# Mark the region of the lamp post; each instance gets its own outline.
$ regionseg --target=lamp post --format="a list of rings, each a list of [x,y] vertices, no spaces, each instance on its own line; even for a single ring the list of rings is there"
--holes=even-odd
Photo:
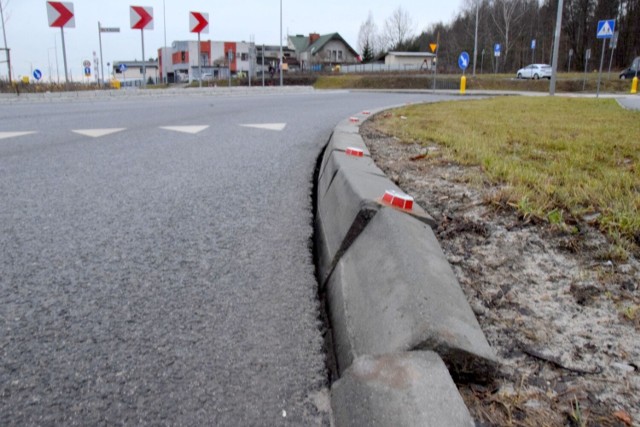
[[[478,40],[477,42],[478,36],[479,14],[479,0],[476,0],[476,8],[475,29],[474,43],[473,64],[473,75],[475,78],[476,72],[477,54],[478,44]]]
[[[163,62],[162,73],[163,83],[165,84],[167,83],[167,79],[165,76],[167,75],[166,68],[166,58],[164,57],[166,53],[167,44],[166,31],[166,15],[165,0],[163,0],[163,12],[164,34],[164,45],[162,51],[162,58]]]
[[[12,83],[11,66],[10,54],[10,50],[7,45],[5,25],[5,23],[3,11],[2,0],[0,0],[0,23],[2,24],[3,32],[4,45],[4,49],[6,53],[8,69],[8,76],[9,84],[11,85]]]
[[[555,32],[553,52],[552,61],[552,73],[550,85],[550,96],[554,96],[556,88],[557,72],[558,59],[562,20],[563,8],[563,0],[559,0],[556,25]]]
[[[282,36],[283,38],[282,29],[282,0],[280,0],[280,56],[279,61],[280,67],[280,86],[283,86],[283,47]]]

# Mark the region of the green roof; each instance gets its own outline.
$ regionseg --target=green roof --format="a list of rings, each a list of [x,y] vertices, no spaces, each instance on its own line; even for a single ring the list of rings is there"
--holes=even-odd
[[[290,36],[289,39],[293,46],[295,51],[298,52],[302,52],[306,50],[309,45],[309,38],[304,36]]]
[[[296,53],[310,52],[313,50],[314,54],[319,51],[327,44],[331,41],[340,41],[349,49],[355,57],[359,54],[341,37],[339,33],[330,33],[319,37],[313,44],[309,44],[309,37],[301,36],[290,36],[289,38],[295,49]]]

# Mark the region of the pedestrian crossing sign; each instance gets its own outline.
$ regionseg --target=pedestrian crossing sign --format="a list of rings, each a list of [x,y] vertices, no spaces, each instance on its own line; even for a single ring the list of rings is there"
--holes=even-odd
[[[615,20],[602,20],[598,22],[597,31],[597,39],[609,39],[613,38],[614,34],[615,26]]]

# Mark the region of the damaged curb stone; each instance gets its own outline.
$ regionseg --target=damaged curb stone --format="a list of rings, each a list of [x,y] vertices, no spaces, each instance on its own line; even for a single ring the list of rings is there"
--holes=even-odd
[[[377,356],[363,356],[355,360],[353,364],[333,386],[331,392],[331,397],[336,425],[341,427],[360,426],[394,426],[398,427],[411,426],[436,427],[451,426],[472,427],[474,423],[444,363],[435,352],[412,352]]]

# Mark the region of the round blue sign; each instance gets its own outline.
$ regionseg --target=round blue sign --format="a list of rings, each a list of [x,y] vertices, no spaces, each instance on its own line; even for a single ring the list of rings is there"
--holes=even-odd
[[[37,69],[33,71],[33,76],[38,82],[42,77],[42,72],[38,69]]]
[[[461,69],[464,70],[469,66],[470,58],[468,53],[466,52],[462,52],[459,57],[458,60],[458,64]]]

